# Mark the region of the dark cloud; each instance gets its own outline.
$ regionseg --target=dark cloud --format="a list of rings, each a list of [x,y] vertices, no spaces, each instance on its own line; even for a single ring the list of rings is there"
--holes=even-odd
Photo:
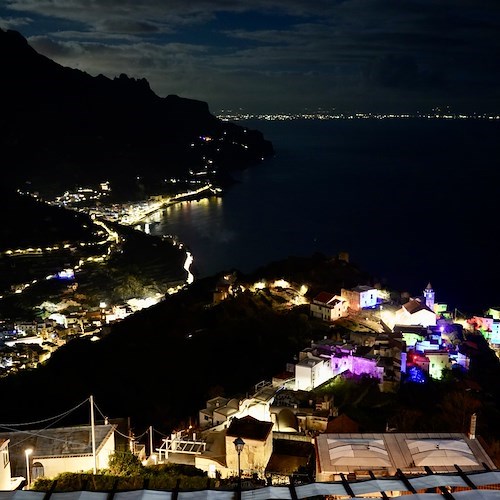
[[[63,59],[75,61],[82,56],[85,52],[82,48],[81,44],[74,42],[62,43],[45,36],[38,37],[33,37],[29,40],[31,45],[39,52],[45,54],[54,59]]]
[[[157,24],[145,21],[139,21],[128,19],[106,19],[101,22],[97,23],[101,31],[116,33],[131,33],[136,34],[157,33],[163,30]]]
[[[369,69],[367,77],[368,83],[383,87],[413,90],[417,89],[428,90],[434,87],[443,87],[444,83],[442,76],[435,73],[424,68],[420,68],[414,58],[410,56],[390,54],[373,62]]]
[[[26,26],[32,23],[32,19],[28,17],[5,17],[0,19],[0,28],[4,30],[13,29],[18,29],[24,26]]]
[[[302,0],[141,0],[8,0],[0,11],[0,21],[25,34],[36,49],[62,64],[113,77],[121,73],[148,79],[153,90],[160,95],[174,93],[207,101],[215,109],[231,106],[266,111],[299,110],[305,106],[337,107],[346,103],[355,103],[361,107],[384,102],[390,112],[398,105],[411,112],[416,106],[444,104],[496,111],[500,106],[498,85],[500,45],[500,1],[491,0]]]

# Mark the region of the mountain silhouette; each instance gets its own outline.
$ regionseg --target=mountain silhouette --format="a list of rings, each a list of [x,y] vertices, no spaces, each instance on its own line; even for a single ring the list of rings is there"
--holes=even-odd
[[[4,157],[3,181],[21,188],[27,183],[32,186],[56,189],[66,189],[71,186],[110,180],[115,186],[131,184],[140,176],[143,187],[150,186],[149,192],[158,189],[167,177],[183,178],[188,175],[189,169],[203,167],[203,157],[210,157],[217,170],[213,178],[225,179],[230,168],[243,168],[273,153],[272,144],[263,138],[260,132],[222,121],[211,114],[207,103],[174,95],[160,97],[152,91],[147,80],[130,78],[124,73],[113,79],[100,75],[94,77],[80,70],[62,66],[35,51],[18,31],[0,30],[0,60],[3,89],[0,100],[3,112],[0,121],[0,145]],[[208,141],[201,139],[206,137],[217,140]]]

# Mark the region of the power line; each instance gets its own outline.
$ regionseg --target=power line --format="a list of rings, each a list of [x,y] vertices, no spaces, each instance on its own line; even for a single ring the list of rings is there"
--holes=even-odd
[[[0,428],[18,427],[34,425],[37,424],[47,422],[54,419],[61,419],[77,409],[81,406],[89,401],[89,397],[87,399],[78,404],[78,405],[67,411],[58,415],[44,419],[36,421],[20,423],[14,423],[0,424]]]
[[[77,445],[81,445],[81,443],[73,442],[68,442],[67,440],[50,436],[48,436],[38,433],[48,429],[54,425],[71,412],[78,408],[88,401],[88,399],[82,402],[78,405],[72,409],[65,413],[51,418],[58,418],[56,420],[42,429],[38,431],[19,430],[14,427],[11,427],[7,425],[0,425],[0,428],[4,428],[12,432],[17,432],[29,435],[24,439],[12,445],[12,447],[19,446],[25,442],[29,440],[29,436],[42,437],[40,438],[50,439],[54,441],[61,441],[70,444]],[[18,426],[25,425],[30,425],[28,424],[18,424]]]

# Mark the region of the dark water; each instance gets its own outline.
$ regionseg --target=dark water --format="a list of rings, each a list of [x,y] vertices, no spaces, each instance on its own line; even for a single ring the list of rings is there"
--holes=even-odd
[[[491,306],[500,305],[498,243],[500,188],[500,122],[453,120],[333,120],[319,121],[246,122],[241,124],[261,130],[274,144],[277,156],[238,175],[239,183],[227,191],[222,198],[181,204],[166,211],[160,222],[151,226],[152,234],[176,234],[193,252],[195,273],[201,277],[232,268],[247,272],[290,255],[307,256],[319,251],[329,256],[347,250],[351,260],[392,288],[418,294],[430,280],[436,293],[436,300],[466,312],[479,312]]]

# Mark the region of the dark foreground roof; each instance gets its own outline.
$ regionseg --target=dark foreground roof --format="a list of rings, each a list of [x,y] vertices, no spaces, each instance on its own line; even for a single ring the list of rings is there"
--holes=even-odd
[[[500,498],[500,470],[492,470],[466,474],[457,468],[457,474],[430,474],[416,477],[402,476],[356,481],[350,481],[346,478],[342,481],[326,483],[314,483],[297,486],[268,486],[241,492],[241,500],[262,500],[273,499],[284,500],[303,499],[312,497],[329,495],[343,497],[360,498],[364,495],[376,495],[382,492],[401,492],[407,500],[435,500],[442,498],[449,500],[491,500]],[[99,492],[92,491],[54,492],[27,491],[19,490],[0,492],[0,500],[49,500],[80,500],[175,500],[176,497],[183,500],[235,500],[239,497],[235,491],[206,490],[186,491],[163,491],[142,489],[133,491]]]

